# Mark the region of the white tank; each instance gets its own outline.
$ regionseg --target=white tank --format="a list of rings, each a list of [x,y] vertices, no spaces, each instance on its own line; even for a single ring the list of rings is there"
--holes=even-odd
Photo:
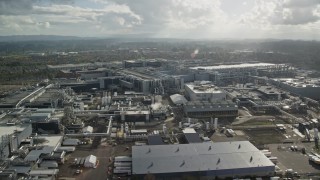
[[[190,125],[191,121],[191,118],[188,118],[188,122]]]
[[[155,103],[155,99],[154,96],[151,96],[152,105],[153,104]]]
[[[167,129],[165,123],[163,126],[163,133],[166,134],[167,133]]]
[[[206,130],[209,130],[210,128],[210,123],[208,122],[206,122]]]
[[[182,122],[179,122],[179,128],[182,128]]]
[[[108,96],[106,99],[106,103],[107,105],[111,104],[111,96]]]
[[[182,78],[180,79],[181,83],[181,89],[184,89],[184,78]]]
[[[105,104],[105,97],[102,97],[101,101],[101,105],[104,106]]]
[[[114,96],[117,96],[117,92],[114,92]]]
[[[121,126],[121,132],[124,132],[124,128],[122,123]]]
[[[121,117],[121,121],[125,121],[125,112],[123,111],[120,112]]]
[[[218,127],[218,118],[215,118],[214,123],[214,128],[217,129]]]
[[[314,138],[319,139],[319,133],[318,135],[319,132],[317,128],[314,128]]]
[[[84,109],[84,103],[82,102],[80,102],[80,110],[83,111]]]

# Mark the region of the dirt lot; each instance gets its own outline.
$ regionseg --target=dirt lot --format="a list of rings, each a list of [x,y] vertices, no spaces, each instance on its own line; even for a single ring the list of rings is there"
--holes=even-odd
[[[20,85],[7,85],[1,84],[0,87],[0,94],[4,92],[13,91],[18,90],[22,87],[24,86]]]
[[[269,129],[247,129],[243,131],[250,137],[250,141],[254,144],[256,145],[260,145],[276,143],[282,143],[285,138],[282,133],[274,129],[273,129],[267,128]]]
[[[106,141],[106,139],[102,139],[101,144],[96,146],[91,144],[85,145],[78,145],[76,151],[68,155],[68,159],[64,165],[59,166],[59,171],[60,169],[59,175],[60,179],[64,179],[65,177],[74,178],[78,180],[85,180],[93,178],[97,180],[104,180],[110,177],[107,171],[108,167],[112,164],[109,160],[110,156],[111,157],[123,155],[130,155],[131,150],[126,150],[127,146],[131,147],[133,143],[125,144],[120,144],[116,146],[109,145]],[[74,158],[85,157],[91,154],[97,156],[99,163],[98,167],[94,169],[95,168],[88,168],[80,167],[80,168],[73,165]],[[81,169],[84,171],[80,174],[75,174],[77,169]]]

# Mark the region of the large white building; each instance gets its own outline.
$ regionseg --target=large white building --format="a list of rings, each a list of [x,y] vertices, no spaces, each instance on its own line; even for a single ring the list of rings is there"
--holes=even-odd
[[[200,81],[202,82],[195,81],[197,82],[185,84],[185,86],[186,96],[192,101],[216,101],[225,100],[226,98],[226,93],[222,90],[215,86],[209,81]]]
[[[132,174],[137,178],[142,179],[148,176],[154,176],[155,179],[182,179],[182,177],[190,177],[208,179],[220,178],[222,179],[236,177],[255,177],[274,176],[275,166],[264,154],[248,141],[235,141],[233,142],[201,143],[163,145],[141,146],[132,146]]]

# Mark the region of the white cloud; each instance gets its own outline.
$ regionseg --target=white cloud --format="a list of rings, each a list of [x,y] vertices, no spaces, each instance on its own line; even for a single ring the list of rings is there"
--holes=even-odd
[[[278,38],[295,37],[312,38],[316,37],[320,38],[319,26],[320,12],[320,0],[237,0],[237,2],[221,0],[163,0],[159,1],[145,0],[83,0],[79,1],[69,0],[39,0],[35,1],[31,0],[0,0],[0,16],[1,34],[23,33],[28,34],[40,33],[43,34],[52,34],[90,36],[109,36],[128,33],[137,34],[146,34],[153,37],[205,38]],[[234,9],[244,8],[237,11],[240,14],[236,16],[232,13],[232,8],[228,8],[228,11],[222,10],[222,5],[226,6],[231,7],[234,3]]]

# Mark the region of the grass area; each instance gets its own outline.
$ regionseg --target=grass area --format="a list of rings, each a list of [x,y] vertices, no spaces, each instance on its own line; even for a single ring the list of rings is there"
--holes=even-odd
[[[270,121],[258,121],[254,120],[252,121],[248,121],[241,124],[243,126],[250,126],[265,125],[273,125],[274,123]]]

